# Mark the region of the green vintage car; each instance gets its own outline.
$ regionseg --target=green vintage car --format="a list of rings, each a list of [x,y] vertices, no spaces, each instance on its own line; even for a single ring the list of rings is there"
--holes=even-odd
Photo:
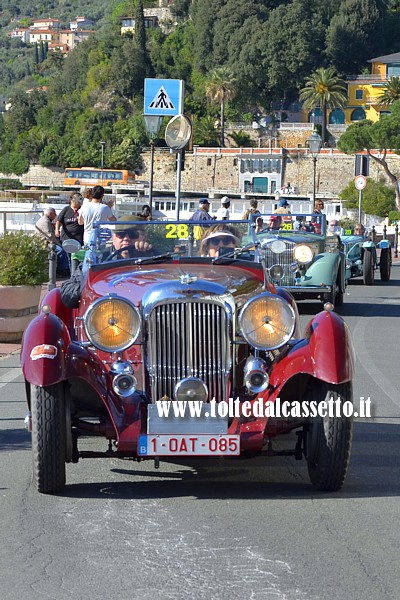
[[[297,301],[310,299],[319,300],[323,303],[330,302],[336,306],[342,306],[346,284],[346,260],[340,235],[327,230],[325,215],[318,214],[296,215],[295,214],[263,214],[250,224],[250,234],[255,244],[256,251],[265,263],[271,279],[278,285],[288,290]]]

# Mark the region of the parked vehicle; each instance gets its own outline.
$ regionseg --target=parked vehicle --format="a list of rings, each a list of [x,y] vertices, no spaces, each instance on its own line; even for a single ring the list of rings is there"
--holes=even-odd
[[[351,405],[354,353],[347,324],[329,305],[311,319],[301,336],[296,302],[284,288],[274,286],[270,279],[271,268],[265,266],[264,253],[249,235],[249,222],[140,222],[136,221],[95,226],[82,268],[74,277],[81,280],[81,293],[70,292],[74,280],[47,293],[41,306],[41,314],[32,321],[24,335],[21,356],[29,412],[27,420],[32,432],[33,484],[40,493],[57,493],[65,487],[67,463],[75,463],[82,458],[109,457],[136,460],[169,460],[186,462],[195,457],[234,459],[264,455],[266,467],[273,459],[276,439],[280,437],[286,447],[285,453],[306,459],[311,482],[318,490],[337,491],[345,479],[351,448],[352,418],[344,416],[314,416],[298,411],[306,403],[319,408],[324,401],[334,401],[336,406]],[[201,407],[197,416],[185,413],[186,418],[158,414],[167,400],[182,401],[186,407]],[[82,449],[82,438],[88,435],[104,438],[104,452]],[[213,416],[211,408],[227,406],[231,398],[240,414]],[[289,402],[290,415],[268,416],[266,407],[275,407]],[[202,239],[195,239],[194,227],[202,228]],[[261,248],[268,238],[260,235]],[[262,412],[256,415],[256,404]]]
[[[391,276],[392,256],[391,242],[385,238],[376,244],[365,236],[349,235],[344,235],[342,239],[344,246],[344,250],[346,257],[346,281],[356,277],[363,277],[363,281],[365,285],[374,285],[375,272],[379,269],[380,275],[382,281],[389,281]],[[378,258],[377,248],[380,250]]]
[[[269,270],[270,277],[274,282],[288,290],[296,300],[317,299],[324,303],[328,301],[335,306],[342,306],[346,284],[345,273],[345,257],[341,240],[339,235],[327,229],[325,216],[312,214],[292,215],[264,214],[260,225],[252,228],[252,238],[260,248],[261,253]]]

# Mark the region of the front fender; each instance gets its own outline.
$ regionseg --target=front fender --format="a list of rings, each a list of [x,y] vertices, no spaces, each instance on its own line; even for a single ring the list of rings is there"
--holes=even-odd
[[[340,259],[339,255],[332,253],[324,253],[316,256],[314,261],[308,268],[305,273],[301,278],[301,287],[314,286],[319,286],[323,284],[332,286],[336,284]]]
[[[25,332],[22,340],[21,357],[21,362],[23,374],[26,381],[37,386],[48,386],[59,382],[65,379],[66,367],[66,357],[68,348],[71,342],[70,334],[64,322],[58,317],[51,313],[45,314],[43,313],[32,320]]]
[[[334,312],[328,311],[321,311],[308,324],[304,333],[304,339],[297,343],[282,360],[278,362],[271,373],[270,382],[272,386],[280,388],[293,376],[300,373],[304,373],[328,383],[338,384],[350,381],[354,377],[355,356],[349,328],[342,318]]]

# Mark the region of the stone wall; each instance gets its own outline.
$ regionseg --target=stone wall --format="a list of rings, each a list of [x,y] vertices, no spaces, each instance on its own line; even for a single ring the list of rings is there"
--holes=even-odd
[[[236,155],[200,154],[186,153],[185,168],[182,174],[181,187],[183,191],[196,191],[204,193],[213,188],[224,190],[238,190],[239,172],[239,148]],[[332,153],[318,155],[316,166],[316,189],[318,193],[335,196],[353,180],[355,175],[355,157],[331,151]],[[311,194],[313,186],[313,158],[309,155],[305,155],[303,150],[289,149],[282,183],[290,182],[297,190],[299,194]],[[176,186],[175,155],[164,151],[159,153],[156,148],[154,160],[154,169],[153,184],[154,190],[174,190]],[[389,185],[389,180],[379,164],[370,159],[370,177],[377,181],[382,178]],[[387,159],[391,169],[400,177],[400,156],[392,155]],[[145,180],[149,178],[149,154],[145,153],[143,157],[145,170],[142,176]]]
[[[31,165],[31,166],[28,172],[20,176],[0,173],[0,178],[11,179],[18,179],[24,186],[28,187],[45,186],[50,188],[62,188],[64,180],[64,170],[55,168],[53,169],[48,168],[37,165]]]
[[[228,154],[224,154],[212,149],[208,152],[204,150],[200,153],[186,152],[184,172],[182,170],[181,190],[206,194],[213,188],[238,193],[240,157],[241,149],[227,149]],[[355,178],[355,157],[342,154],[337,151],[328,151],[318,156],[316,164],[316,189],[318,193],[335,196]],[[290,182],[297,190],[299,194],[311,194],[313,185],[313,160],[311,156],[304,153],[304,149],[288,149],[282,183]],[[176,187],[175,155],[164,149],[156,149],[154,157],[153,184],[154,191],[174,191]],[[20,177],[0,173],[0,178],[11,178],[18,179],[27,187],[48,187],[56,189],[63,189],[63,171],[59,169],[50,169],[34,165],[28,172]],[[390,183],[381,166],[376,161],[370,160],[370,177],[376,180],[382,179]],[[391,169],[400,177],[400,156],[392,155],[387,158]],[[149,152],[143,153],[144,170],[139,179],[149,180],[150,158]],[[268,148],[263,155],[268,157]]]

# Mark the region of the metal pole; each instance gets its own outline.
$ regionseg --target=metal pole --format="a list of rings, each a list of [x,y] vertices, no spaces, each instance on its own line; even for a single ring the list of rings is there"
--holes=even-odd
[[[150,141],[150,170],[149,191],[149,204],[151,217],[152,217],[153,211],[152,203],[153,201],[153,183],[154,161],[154,141],[152,138]]]
[[[358,221],[361,225],[362,221],[362,191],[360,188],[359,193],[359,198],[358,215]]]
[[[56,277],[57,261],[57,257],[55,249],[55,244],[51,243],[49,246],[49,273],[48,292],[56,287]]]
[[[315,155],[313,158],[313,207],[315,207],[316,197],[316,172],[317,158]]]
[[[182,153],[180,149],[176,154],[177,166],[177,171],[176,192],[176,220],[179,221],[180,205],[180,199],[181,177],[181,155]]]
[[[100,142],[101,146],[101,181],[103,185],[103,177],[104,159],[104,150],[105,142],[103,141]]]
[[[395,258],[398,258],[398,225],[396,222],[395,229],[395,233],[394,250],[394,254]]]

